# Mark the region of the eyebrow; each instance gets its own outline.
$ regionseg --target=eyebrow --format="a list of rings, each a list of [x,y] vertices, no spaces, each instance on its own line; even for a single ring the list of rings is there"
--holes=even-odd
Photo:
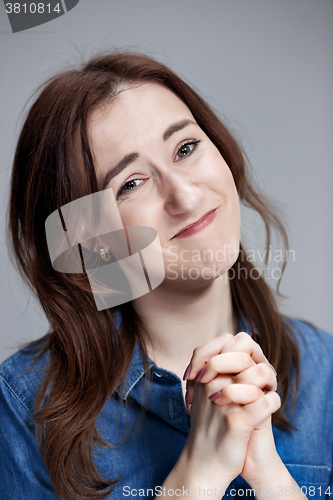
[[[169,139],[174,133],[181,130],[187,126],[187,125],[191,124],[198,125],[192,120],[186,119],[172,125],[167,129],[163,135],[163,140],[165,141]]]
[[[104,190],[111,180],[111,179],[117,175],[125,168],[137,158],[139,157],[139,153],[131,153],[123,158],[115,167],[108,171],[104,178],[102,186],[102,190]]]
[[[104,190],[111,180],[114,177],[121,173],[121,171],[125,168],[136,159],[140,156],[135,152],[125,156],[117,165],[107,172],[104,178],[102,185],[102,190]],[[195,121],[188,119],[183,120],[171,125],[163,134],[163,140],[166,141],[175,133],[181,130],[187,126],[187,125],[191,124],[198,125]]]

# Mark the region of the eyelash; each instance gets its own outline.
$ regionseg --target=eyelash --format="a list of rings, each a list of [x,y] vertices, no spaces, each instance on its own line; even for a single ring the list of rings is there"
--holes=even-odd
[[[177,150],[177,155],[179,151],[182,147],[189,145],[189,146],[192,145],[194,146],[192,150],[189,155],[186,156],[186,157],[191,155],[193,153],[200,141],[201,140],[194,141],[196,140],[192,140],[188,141],[184,141],[186,142],[180,144]],[[177,161],[179,161],[178,159]]]
[[[180,149],[185,146],[189,146],[193,145],[194,146],[190,153],[184,157],[180,157],[177,161],[182,158],[185,158],[191,155],[195,150],[197,146],[200,142],[200,140],[189,140],[191,141],[186,141],[183,143],[181,143],[177,149],[177,153],[176,156],[177,156]],[[120,187],[118,192],[117,194],[117,198],[123,194],[124,187],[129,183],[135,181],[140,180],[142,179],[135,179],[135,178],[128,181],[127,181]],[[128,191],[132,191],[136,189],[136,187],[132,189]]]

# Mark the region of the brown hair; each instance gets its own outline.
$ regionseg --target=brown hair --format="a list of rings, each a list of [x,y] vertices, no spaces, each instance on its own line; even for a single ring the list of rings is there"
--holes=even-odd
[[[18,141],[12,174],[9,213],[9,243],[22,275],[38,298],[51,325],[51,330],[45,337],[39,357],[49,350],[51,356],[47,373],[39,390],[36,404],[35,421],[41,452],[49,472],[55,492],[64,500],[105,498],[117,481],[102,479],[94,464],[92,454],[94,443],[106,444],[96,430],[95,422],[105,403],[120,382],[124,381],[136,340],[140,346],[146,366],[148,360],[137,317],[130,303],[120,306],[124,317],[120,334],[115,326],[111,309],[97,312],[86,274],[63,274],[54,270],[49,257],[45,233],[45,221],[48,215],[65,204],[98,190],[92,155],[87,136],[87,120],[92,110],[116,96],[123,85],[144,82],[158,82],[171,90],[188,106],[198,124],[219,150],[231,170],[241,201],[260,214],[265,224],[267,234],[266,245],[268,250],[271,239],[271,227],[281,235],[286,249],[288,241],[285,229],[269,202],[255,189],[249,179],[246,156],[232,135],[201,97],[171,70],[149,57],[140,54],[116,53],[96,56],[80,70],[70,70],[57,75],[46,82],[28,114]],[[276,367],[283,405],[273,418],[275,425],[286,428],[291,427],[283,413],[288,394],[293,392],[294,400],[298,389],[299,355],[297,344],[290,327],[279,314],[273,292],[263,278],[249,279],[253,267],[242,248],[235,266],[237,279],[230,280],[234,308],[238,315],[248,321],[254,338],[261,346],[268,359]],[[84,176],[78,172],[74,136],[79,136],[80,146],[85,166]],[[296,383],[292,392],[289,374],[292,364],[296,369]]]

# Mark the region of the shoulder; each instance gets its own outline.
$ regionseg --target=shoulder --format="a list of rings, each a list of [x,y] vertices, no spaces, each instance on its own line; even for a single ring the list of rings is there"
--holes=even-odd
[[[326,361],[328,357],[333,355],[333,334],[308,322],[302,320],[291,318],[285,318],[284,320],[290,328],[296,339],[300,350],[300,354],[305,356],[311,354],[312,359]]]
[[[318,327],[302,320],[288,318],[285,320],[289,326],[292,333],[296,338],[299,351],[300,373],[300,394],[304,388],[304,398],[311,392],[316,392],[318,399],[321,393],[323,399],[327,399],[327,394],[332,394],[333,384],[333,335],[324,329]]]
[[[7,404],[11,401],[18,403],[25,408],[27,412],[33,415],[34,409],[34,403],[36,395],[46,373],[48,366],[50,357],[48,351],[38,360],[38,356],[43,346],[43,340],[42,339],[33,343],[29,346],[15,353],[0,364],[0,392],[3,397],[5,393]]]
[[[50,478],[40,453],[37,441],[34,420],[34,401],[48,365],[48,354],[44,355],[33,365],[37,358],[42,342],[38,341],[28,349],[22,349],[4,361],[0,366],[0,468],[1,472],[0,491],[0,498],[8,500],[13,498],[23,500],[31,499],[40,500],[56,500],[58,497],[53,490]]]

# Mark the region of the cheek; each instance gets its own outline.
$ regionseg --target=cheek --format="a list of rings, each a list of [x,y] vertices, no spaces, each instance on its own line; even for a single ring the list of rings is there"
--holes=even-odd
[[[238,192],[230,169],[224,160],[219,153],[213,156],[210,163],[211,168],[207,170],[206,182],[208,183],[210,190],[214,191],[220,198],[222,206],[226,211],[227,219],[230,223],[234,222],[237,226],[240,216],[240,204]]]
[[[151,227],[157,230],[157,221],[155,216],[156,212],[152,205],[146,204],[142,205],[138,203],[128,203],[124,202],[119,204],[118,208],[122,222],[124,226],[146,226]]]
[[[222,157],[219,152],[213,156],[211,162],[212,168],[208,170],[208,177],[214,184],[214,186],[222,191],[228,192],[231,190],[236,190],[237,192],[234,182],[232,174],[227,164]]]

